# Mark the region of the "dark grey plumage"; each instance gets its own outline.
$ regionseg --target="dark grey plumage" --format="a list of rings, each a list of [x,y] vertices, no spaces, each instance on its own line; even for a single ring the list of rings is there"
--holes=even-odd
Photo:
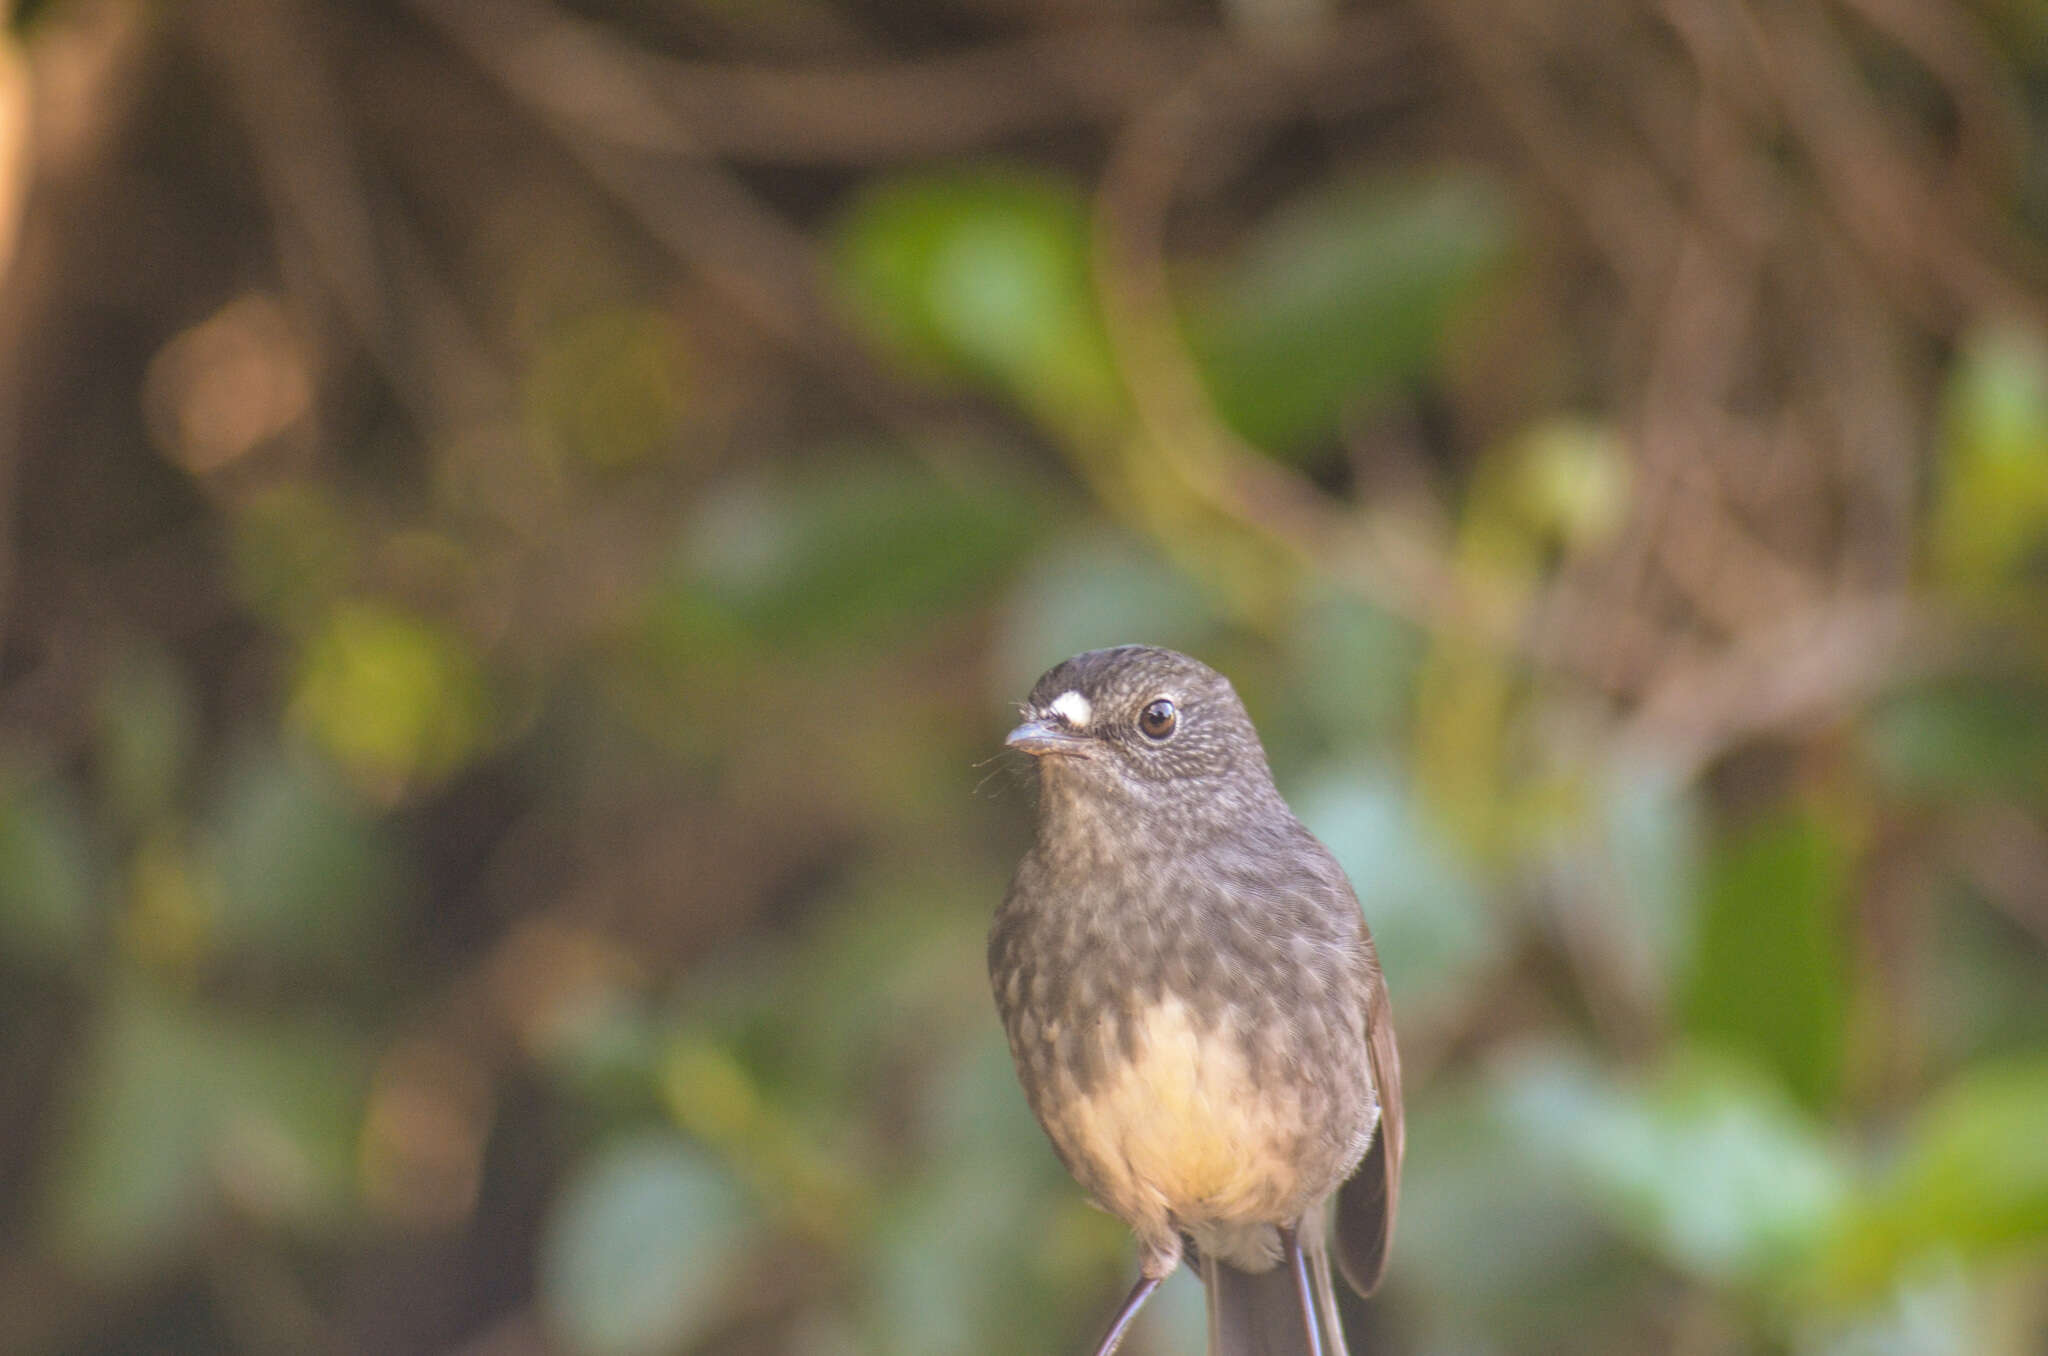
[[[1397,1060],[1385,987],[1355,896],[1335,859],[1297,820],[1275,789],[1261,744],[1229,682],[1202,664],[1169,650],[1131,646],[1082,654],[1048,671],[1034,687],[1010,744],[1036,756],[1041,776],[1036,836],[993,923],[988,956],[995,994],[1026,1096],[1066,1166],[1097,1201],[1130,1224],[1140,1243],[1142,1279],[1124,1315],[1195,1246],[1210,1293],[1212,1353],[1309,1352],[1314,1326],[1289,1301],[1295,1281],[1279,1263],[1297,1238],[1329,1351],[1343,1351],[1330,1285],[1326,1202],[1338,1193],[1334,1259],[1361,1294],[1377,1285],[1391,1234],[1402,1144]]]

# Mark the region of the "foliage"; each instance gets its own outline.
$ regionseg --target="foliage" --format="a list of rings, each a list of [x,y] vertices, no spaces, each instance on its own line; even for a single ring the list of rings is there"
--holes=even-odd
[[[939,1353],[1080,1350],[1128,1281],[1129,1241],[1064,1175],[1023,1106],[985,987],[983,932],[1029,829],[1031,774],[998,752],[1014,700],[1057,658],[1129,639],[1189,649],[1233,677],[1286,794],[1351,873],[1392,982],[1409,1106],[1408,1169],[1389,1284],[1350,1315],[1361,1347],[1408,1352],[2037,1353],[2048,1329],[2048,295],[2037,272],[2048,207],[2028,158],[2048,76],[2029,5],[1599,10],[1554,3],[1146,7],[772,5],[42,0],[0,35],[0,403],[9,525],[0,556],[0,1342],[5,1352]],[[1196,1350],[1201,1297],[1183,1277],[1141,1319],[1133,1352]]]

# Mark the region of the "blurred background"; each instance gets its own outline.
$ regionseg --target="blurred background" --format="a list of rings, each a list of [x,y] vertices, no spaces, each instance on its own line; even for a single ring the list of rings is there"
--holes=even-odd
[[[1350,1322],[1359,1351],[1995,1356],[2048,1353],[2048,256],[2048,8],[2034,0],[1120,0],[16,0],[0,48],[0,1352],[552,1356],[1084,1352],[1133,1272],[1129,1239],[1064,1177],[1017,1093],[983,977],[984,927],[1029,836],[1032,781],[1000,741],[1034,675],[1077,649],[1135,639],[1189,649],[1235,678],[1295,807],[1348,865],[1390,973],[1407,1075],[1410,1153],[1391,1280]],[[1200,1350],[1200,1290],[1183,1277],[1144,1316],[1138,1355]]]

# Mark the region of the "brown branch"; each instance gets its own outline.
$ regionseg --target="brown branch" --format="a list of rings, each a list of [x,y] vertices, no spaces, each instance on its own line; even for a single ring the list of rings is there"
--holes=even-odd
[[[1112,123],[1159,96],[1230,43],[1229,33],[1212,26],[1112,22],[1040,34],[990,48],[856,68],[775,68],[673,58],[634,45],[596,24],[531,0],[499,0],[484,14],[457,17],[454,11],[479,9],[456,0],[426,0],[440,23],[489,23],[525,87],[555,113],[624,149],[770,162],[853,166],[981,151],[1008,139],[1079,125]]]
[[[1940,84],[1955,113],[1958,168],[1987,185],[2010,185],[2019,173],[2029,138],[2023,109],[2008,66],[2003,63],[1976,21],[1960,6],[1916,0],[1838,0],[1916,61]]]
[[[1097,200],[1095,278],[1108,332],[1146,438],[1146,448],[1195,498],[1305,564],[1314,562],[1375,605],[1429,628],[1489,634],[1496,647],[1516,644],[1514,618],[1488,617],[1457,584],[1442,550],[1409,534],[1385,532],[1242,440],[1216,413],[1182,337],[1170,290],[1164,238],[1177,180],[1217,124],[1276,119],[1292,108],[1285,53],[1249,51],[1197,73],[1126,128],[1113,150]],[[1400,31],[1373,27],[1348,38],[1360,57],[1386,62],[1407,48]]]
[[[1713,657],[1667,671],[1635,711],[1618,724],[1609,742],[1608,757],[1625,765],[1649,762],[1688,782],[1738,742],[1764,734],[1792,732],[1835,717],[1856,703],[1910,678],[1951,668],[1967,656],[1959,636],[1931,609],[1897,594],[1839,597],[1750,630]]]
[[[1471,73],[1470,92],[1493,106],[1505,130],[1521,144],[1541,178],[1577,215],[1586,233],[1634,297],[1655,295],[1670,264],[1680,212],[1656,171],[1634,148],[1608,130],[1570,115],[1533,65],[1531,35],[1517,23],[1513,5],[1494,0],[1434,0],[1425,8]]]
[[[451,0],[412,0],[413,8],[439,29],[515,102],[533,113],[595,182],[657,244],[698,276],[745,320],[779,346],[812,362],[859,404],[887,424],[927,434],[954,418],[884,368],[847,332],[830,305],[814,242],[716,162],[694,155],[650,155],[644,142],[614,137],[620,122],[655,116],[647,92],[629,80],[616,86],[562,79],[552,63],[579,59],[573,46],[566,57],[555,45],[564,33],[590,35],[545,5],[516,0],[486,8]],[[569,89],[602,91],[603,106],[586,105],[568,96]],[[556,36],[536,47],[532,31],[536,26]]]
[[[296,0],[249,4],[236,0],[204,0],[190,8],[189,32],[222,73],[238,102],[276,224],[287,271],[301,273],[305,289],[332,305],[411,415],[435,437],[494,417],[511,404],[511,385],[470,331],[453,297],[424,263],[427,252],[398,222],[379,219],[354,146],[344,101],[308,34],[311,27]],[[379,248],[380,237],[394,243],[390,256]]]
[[[2048,949],[2048,832],[2032,817],[2012,805],[1997,805],[1971,816],[1954,831],[1950,857],[1995,906],[2044,946]]]
[[[1925,326],[1938,334],[1949,334],[1967,317],[2024,308],[2037,324],[2045,320],[2038,296],[1975,240],[1983,215],[1967,193],[1953,193],[1935,185],[1925,146],[1916,146],[1884,113],[1825,14],[1813,8],[1747,5],[1744,9],[1763,70],[1792,134],[1804,145],[1811,168],[1844,230],[1877,264],[1899,298]]]

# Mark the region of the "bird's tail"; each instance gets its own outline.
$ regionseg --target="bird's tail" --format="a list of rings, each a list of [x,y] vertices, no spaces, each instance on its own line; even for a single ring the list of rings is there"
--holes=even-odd
[[[1208,1312],[1209,1356],[1348,1356],[1338,1316],[1327,1255],[1319,1243],[1310,1253],[1308,1270],[1323,1344],[1319,1351],[1312,1344],[1294,1274],[1284,1263],[1261,1273],[1245,1272],[1204,1253],[1200,1258]]]

